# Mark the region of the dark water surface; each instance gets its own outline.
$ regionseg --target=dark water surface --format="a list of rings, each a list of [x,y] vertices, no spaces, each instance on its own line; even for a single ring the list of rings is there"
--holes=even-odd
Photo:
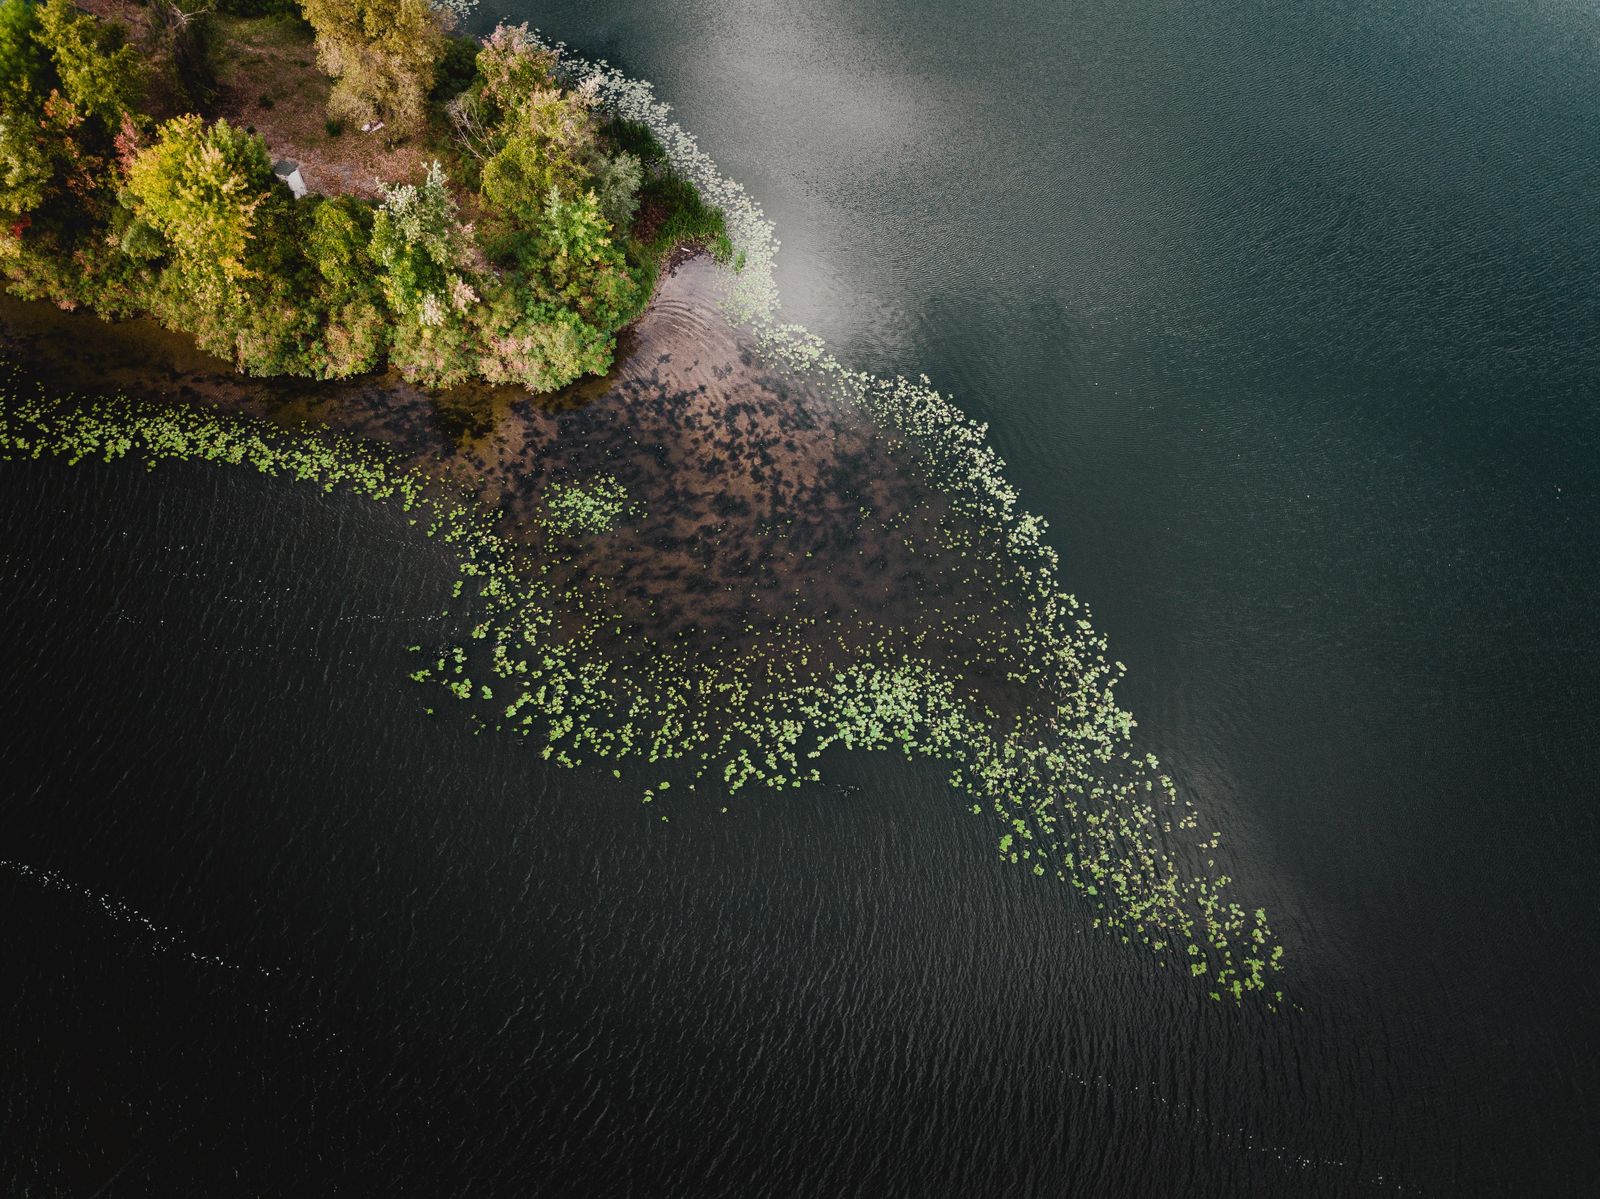
[[[1600,717],[1600,465],[1600,18],[1588,4],[627,4],[589,1],[516,14],[656,82],[683,122],[778,221],[785,307],[852,365],[927,375],[983,420],[1131,675],[1123,692],[1154,748],[1235,845],[1241,894],[1273,910],[1300,1010],[1275,1019],[1218,1007],[1092,931],[1070,892],[993,861],[991,834],[927,771],[872,757],[830,761],[836,785],[749,805],[733,820],[683,804],[665,826],[637,804],[637,781],[545,770],[519,746],[422,713],[404,645],[437,637],[450,566],[399,517],[361,502],[202,469],[13,464],[0,471],[6,674],[0,692],[0,980],[0,1192],[23,1195],[1589,1194],[1600,1165]]]

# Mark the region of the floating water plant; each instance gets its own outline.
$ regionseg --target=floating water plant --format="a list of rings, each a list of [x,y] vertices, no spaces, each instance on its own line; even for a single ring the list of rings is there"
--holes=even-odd
[[[620,482],[608,475],[577,482],[552,484],[546,496],[544,520],[551,531],[568,535],[604,533],[629,513],[630,505],[627,490]]]
[[[1131,748],[1132,720],[1111,695],[1120,673],[1079,605],[1053,585],[1054,556],[1037,539],[1041,527],[998,499],[962,507],[1004,533],[1009,585],[1024,584],[1020,599],[994,611],[1022,615],[999,623],[985,649],[1029,700],[1003,716],[977,698],[958,666],[879,641],[845,645],[826,663],[812,660],[799,627],[756,632],[723,653],[681,650],[643,638],[619,646],[605,605],[578,601],[550,583],[551,569],[573,534],[609,528],[627,506],[626,494],[595,479],[581,497],[548,504],[543,519],[513,542],[496,530],[496,513],[453,486],[405,466],[382,449],[325,431],[293,431],[202,410],[121,399],[89,403],[38,396],[0,403],[0,458],[188,460],[225,463],[397,505],[455,552],[470,632],[462,645],[414,650],[422,660],[412,679],[448,691],[476,723],[527,739],[543,757],[570,768],[595,758],[676,763],[692,780],[731,796],[755,786],[779,791],[819,779],[818,758],[829,747],[889,751],[948,762],[951,784],[1000,823],[999,854],[1039,875],[1052,874],[1082,891],[1095,923],[1144,942],[1158,955],[1180,950],[1216,996],[1270,995],[1268,977],[1282,961],[1264,914],[1227,899],[1229,878],[1187,866],[1182,837],[1198,823],[1154,761]],[[662,781],[645,796],[659,806],[670,792]],[[1216,836],[1189,846],[1211,852]]]
[[[1165,844],[1197,828],[1197,818],[1154,758],[1132,751],[1133,718],[1112,697],[1123,664],[1110,661],[1084,607],[1058,583],[1059,557],[1045,542],[1046,521],[1024,510],[982,425],[971,421],[926,379],[880,379],[842,366],[816,336],[779,318],[779,297],[772,270],[779,244],[772,224],[740,184],[726,178],[645,82],[628,78],[608,64],[571,55],[561,43],[547,43],[560,57],[560,71],[618,117],[649,127],[676,171],[723,211],[734,255],[723,306],[726,314],[752,331],[767,359],[806,376],[841,406],[852,407],[882,429],[951,504],[954,520],[934,531],[934,540],[983,558],[1024,615],[1021,621],[1000,621],[985,645],[988,666],[1000,665],[1008,682],[1029,688],[1041,700],[1008,721],[955,702],[949,680],[906,663],[862,663],[822,704],[801,705],[819,741],[882,747],[884,724],[861,714],[877,710],[867,700],[902,691],[911,677],[923,707],[902,710],[899,744],[954,759],[953,781],[989,805],[1013,831],[1004,858],[1050,869],[1095,902],[1098,923],[1131,932],[1158,954],[1181,942],[1200,955],[1219,996],[1268,991],[1264,970],[1280,970],[1282,948],[1273,944],[1266,914],[1226,899],[1229,877],[1185,869]],[[734,788],[752,779],[784,785],[790,776],[764,773],[746,756],[727,778]]]
[[[682,642],[654,637],[646,619],[625,622],[600,566],[651,501],[605,472],[546,484],[533,518],[508,529],[503,511],[375,446],[322,430],[293,431],[196,409],[119,399],[94,402],[20,397],[0,402],[0,456],[206,461],[237,465],[398,506],[454,552],[460,565],[450,610],[469,628],[459,645],[416,647],[415,683],[444,690],[473,726],[522,738],[543,758],[572,768],[597,759],[658,763],[642,799],[656,811],[673,803],[716,802],[721,810],[756,788],[780,791],[818,781],[820,757],[833,746],[942,761],[965,807],[994,821],[1000,859],[1078,890],[1093,924],[1140,943],[1215,998],[1282,1000],[1272,981],[1284,958],[1263,909],[1242,906],[1216,864],[1218,833],[1200,834],[1197,814],[1155,759],[1134,747],[1134,719],[1114,698],[1125,667],[1111,657],[1086,608],[1062,588],[1044,520],[1025,511],[982,427],[922,379],[881,379],[845,368],[807,331],[779,319],[773,227],[741,186],[725,178],[646,85],[605,65],[562,55],[560,71],[616,117],[648,127],[676,172],[723,212],[731,249],[722,305],[770,367],[882,435],[898,468],[918,473],[937,502],[928,512],[880,511],[851,497],[844,527],[824,529],[864,555],[889,546],[961,593],[962,604],[928,622],[794,609],[761,624],[747,618],[737,634]],[[793,513],[772,512],[762,535],[786,538]],[[784,551],[797,561],[813,560],[812,544],[793,543]],[[720,525],[706,532],[717,553],[724,552]],[[670,762],[686,788],[661,778]]]

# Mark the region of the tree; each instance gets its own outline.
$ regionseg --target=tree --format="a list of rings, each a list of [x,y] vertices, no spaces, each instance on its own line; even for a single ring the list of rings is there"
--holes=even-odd
[[[39,30],[35,37],[49,52],[64,96],[81,112],[100,121],[106,130],[116,131],[124,116],[134,112],[140,97],[142,70],[139,54],[126,40],[126,32],[120,24],[100,21],[80,11],[68,0],[50,0],[39,8]]]
[[[40,207],[50,193],[55,174],[55,163],[41,131],[38,118],[13,111],[0,112],[0,212],[13,219],[20,218]]]
[[[566,385],[586,373],[601,373],[610,367],[615,344],[612,331],[636,312],[644,297],[642,287],[611,239],[611,229],[591,191],[566,201],[555,189],[549,192],[536,229],[518,236],[513,253],[519,268],[493,297],[486,318],[485,350],[478,369],[491,382],[517,382],[535,391],[550,391]]]
[[[61,234],[75,233],[69,226],[85,224],[90,212],[103,216],[115,187],[109,161],[114,136],[128,118],[140,94],[141,68],[136,50],[125,44],[123,28],[77,11],[68,0],[51,0],[44,4],[7,0],[0,4],[0,211],[15,217],[34,216],[54,200],[53,222]]]
[[[5,0],[0,5],[0,107],[7,115],[35,110],[53,82],[53,74],[47,51],[39,44],[40,6],[27,0]]]
[[[156,251],[160,272],[149,306],[167,326],[191,333],[202,349],[230,359],[251,374],[322,374],[312,347],[321,320],[313,269],[303,250],[305,217],[274,174],[262,139],[220,121],[208,126],[198,116],[186,115],[163,124],[153,145],[138,152],[127,173],[126,197],[136,224],[121,239],[127,250]]]
[[[312,360],[313,373],[326,378],[341,378],[371,370],[381,361],[388,320],[370,251],[373,221],[372,207],[348,196],[334,199],[315,199],[305,247],[320,279],[316,306],[325,316]]]
[[[466,251],[466,237],[459,220],[456,204],[447,187],[442,166],[435,160],[421,183],[383,187],[383,201],[374,217],[370,251],[381,272],[381,284],[390,306],[401,314],[433,310],[445,303]],[[431,318],[424,323],[439,323]]]
[[[444,25],[448,19],[425,0],[301,0],[305,17],[315,32],[319,64],[335,80],[329,101],[330,116],[362,123],[378,118],[402,135],[416,133],[425,123],[427,95],[434,85],[436,65],[445,51]]]
[[[99,302],[125,290],[126,261],[106,243],[105,225],[115,212],[119,181],[113,162],[114,141],[141,92],[142,70],[138,54],[126,44],[122,28],[81,13],[67,0],[36,4],[8,0],[0,6],[0,213],[6,220],[0,228],[0,266],[13,293],[29,298],[47,298],[66,307]]]
[[[537,44],[527,24],[509,26],[502,23],[483,41],[476,64],[479,81],[476,94],[490,107],[491,120],[498,122],[515,112],[525,98],[536,91],[556,87],[555,70],[558,60],[554,52]]]
[[[478,371],[491,383],[519,384],[537,393],[557,390],[587,373],[602,373],[610,367],[615,342],[609,332],[585,323],[575,312],[555,306],[535,303],[530,311],[519,307],[515,291],[502,292],[488,314],[486,346],[478,362]]]
[[[601,212],[618,235],[626,236],[638,206],[638,193],[644,177],[642,163],[634,154],[625,151],[612,155],[595,152],[590,161],[594,188]]]
[[[635,314],[643,300],[642,289],[612,237],[612,227],[602,214],[595,194],[589,191],[569,200],[553,190],[548,194],[538,227],[518,248],[518,260],[539,301],[571,309],[589,324],[608,330],[618,327]]]
[[[128,171],[127,192],[136,216],[161,234],[173,264],[184,274],[184,288],[208,308],[221,308],[236,296],[243,282],[251,276],[250,251],[270,213],[275,191],[281,191],[263,141],[220,120],[211,126],[192,113],[163,124],[155,143],[138,154]]]
[[[473,319],[481,296],[468,265],[472,250],[469,231],[461,225],[455,202],[446,185],[443,169],[435,160],[422,183],[385,187],[383,201],[374,218],[370,254],[379,269],[379,280],[386,302],[399,320],[392,337],[391,361],[407,378],[431,387],[446,387],[470,377],[474,369],[476,332]]]
[[[483,165],[480,192],[493,209],[525,227],[538,223],[552,188],[569,198],[591,187],[592,176],[586,160],[594,137],[594,125],[588,109],[580,98],[553,87],[534,87],[502,121],[498,135],[500,147]]]

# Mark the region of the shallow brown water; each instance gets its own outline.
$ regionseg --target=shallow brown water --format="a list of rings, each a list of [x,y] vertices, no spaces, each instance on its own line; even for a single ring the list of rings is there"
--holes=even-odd
[[[950,539],[974,535],[914,468],[914,451],[873,427],[860,410],[830,395],[825,387],[765,361],[752,338],[721,316],[719,268],[705,258],[691,258],[664,275],[648,311],[621,339],[611,373],[546,397],[481,385],[433,395],[390,373],[345,382],[247,378],[147,320],[108,324],[92,317],[9,300],[0,309],[12,355],[47,389],[94,395],[111,391],[206,405],[290,424],[310,421],[383,443],[420,468],[468,487],[503,513],[502,531],[515,538],[533,531],[551,486],[609,475],[624,485],[636,506],[628,519],[603,536],[567,539],[553,559],[558,581],[573,597],[601,600],[620,623],[621,641],[637,650],[640,640],[721,654],[810,627],[804,643],[819,648],[816,665],[882,640],[958,667],[991,704],[1001,702],[985,679],[1003,673],[979,641],[995,641],[998,557],[962,552]]]

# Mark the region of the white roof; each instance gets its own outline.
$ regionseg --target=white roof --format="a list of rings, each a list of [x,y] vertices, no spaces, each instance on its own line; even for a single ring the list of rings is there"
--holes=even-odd
[[[292,160],[284,159],[275,162],[273,168],[275,175],[284,181],[290,188],[296,198],[302,198],[309,192],[300,171],[298,163]]]

